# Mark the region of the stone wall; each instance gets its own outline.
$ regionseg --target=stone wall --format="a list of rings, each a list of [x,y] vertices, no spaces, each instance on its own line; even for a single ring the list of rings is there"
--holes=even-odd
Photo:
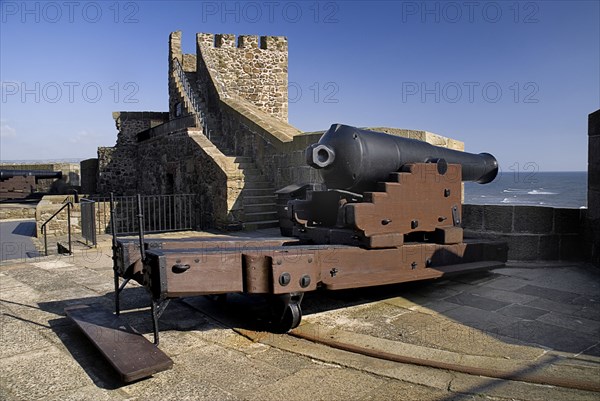
[[[144,131],[168,122],[169,113],[159,112],[114,112],[113,117],[118,131],[116,147],[98,147],[98,170],[97,193],[105,195],[112,191],[117,195],[132,195],[137,193],[137,185],[138,175],[143,172],[138,172],[137,163],[138,152],[137,141],[137,133]]]
[[[287,38],[274,36],[239,35],[236,41],[236,36],[231,34],[219,34],[199,33],[197,37],[198,61],[202,59],[203,65],[199,68],[208,68],[213,76],[226,91],[228,97],[239,97],[250,102],[259,109],[272,116],[284,122],[288,122],[288,49]]]
[[[586,214],[586,209],[572,209],[531,206],[493,205],[474,205],[464,204],[463,208],[462,223],[466,236],[499,239],[507,241],[509,250],[509,259],[529,261],[540,260],[584,260],[585,256],[583,244],[583,224]]]
[[[191,193],[199,195],[193,209],[197,211],[196,220],[201,227],[222,226],[227,220],[236,221],[238,212],[241,208],[241,200],[239,195],[243,186],[243,178],[231,157],[226,157],[197,129],[188,128],[165,136],[156,137],[139,144],[139,155],[137,167],[142,171],[151,172],[140,177],[138,183],[138,190],[145,194]]]
[[[118,131],[117,140],[117,145],[128,145],[137,143],[137,133],[157,126],[169,121],[169,113],[161,112],[113,112],[113,118]]]
[[[0,204],[0,220],[25,219],[30,219],[35,218],[36,207],[32,205],[5,204]]]
[[[98,166],[99,172],[98,176],[97,189],[97,194],[108,195],[111,191],[117,195],[134,195],[137,191],[137,178],[138,174],[137,163],[137,156],[138,152],[137,145],[123,145],[114,147],[98,147]]]
[[[588,208],[586,224],[586,247],[588,258],[596,266],[600,267],[600,109],[589,115],[588,120]]]
[[[35,214],[36,222],[36,232],[38,237],[43,238],[41,231],[42,225],[51,218],[53,214],[59,210],[63,205],[63,203],[67,197],[73,202],[73,196],[55,195],[45,195],[37,205]],[[66,207],[54,217],[46,226],[46,232],[49,237],[59,237],[68,235],[68,212]],[[71,234],[81,234],[81,213],[80,204],[77,203],[72,205],[70,218],[71,226]]]

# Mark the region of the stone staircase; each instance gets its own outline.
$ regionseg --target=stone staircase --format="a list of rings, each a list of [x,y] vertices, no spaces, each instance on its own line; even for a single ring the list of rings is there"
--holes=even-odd
[[[244,186],[241,192],[244,219],[243,223],[246,230],[251,230],[278,227],[279,223],[277,212],[275,189],[272,184],[261,172],[256,166],[251,157],[243,156],[237,156],[234,151],[228,147],[222,135],[218,134],[212,134],[210,140],[225,156],[233,158],[239,169],[244,176]]]
[[[244,176],[244,186],[241,192],[243,212],[243,226],[245,230],[251,230],[278,227],[279,223],[276,202],[275,189],[272,183],[264,176],[250,157],[238,155],[228,146],[223,134],[211,132],[208,138],[225,156],[230,157]],[[196,72],[184,72],[184,78],[187,82],[183,83],[176,72],[172,71],[177,88],[184,102],[185,111],[195,114],[200,125],[206,123],[197,108],[202,110],[203,104],[193,90],[186,92],[185,87],[194,88],[190,83],[196,83]],[[194,97],[193,103],[190,96]]]

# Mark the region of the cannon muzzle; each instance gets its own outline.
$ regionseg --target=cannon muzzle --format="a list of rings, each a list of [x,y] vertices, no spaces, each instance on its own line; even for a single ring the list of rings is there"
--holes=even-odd
[[[341,124],[333,124],[327,132],[320,138],[319,142],[308,147],[306,151],[307,163],[320,171],[325,184],[329,189],[340,189],[355,192],[374,190],[378,182],[386,180],[390,173],[400,171],[403,165],[410,163],[438,162],[438,170],[443,173],[447,164],[460,164],[462,168],[462,181],[473,181],[483,184],[490,182],[497,176],[498,164],[494,156],[487,153],[473,154],[435,146],[422,141],[389,135],[384,133],[364,130]]]

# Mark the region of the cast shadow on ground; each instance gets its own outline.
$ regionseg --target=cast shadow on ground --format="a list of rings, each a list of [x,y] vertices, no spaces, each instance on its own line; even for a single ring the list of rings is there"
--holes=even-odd
[[[13,229],[12,234],[17,235],[29,237],[35,237],[36,231],[36,225],[35,221],[23,221],[25,222],[21,222]]]
[[[61,316],[60,318],[49,320],[48,324],[67,350],[98,387],[111,390],[122,387],[132,383],[123,383],[116,372],[100,352],[84,334],[65,314],[64,308],[76,305],[89,305],[94,308],[102,308],[108,311],[114,312],[114,291],[103,296],[67,299],[58,301],[42,302],[38,304],[41,310]],[[121,319],[142,334],[150,334],[145,337],[152,341],[152,323],[149,305],[150,299],[147,291],[142,287],[129,287],[124,289],[121,295]],[[207,321],[203,314],[185,304],[180,300],[174,300],[169,304],[167,312],[160,319],[160,327],[163,332],[170,331],[194,331],[199,332],[214,329],[215,325]]]
[[[166,309],[159,322],[161,332],[174,331],[191,331],[200,332],[221,327],[233,327],[254,330],[268,330],[272,314],[272,298],[234,294],[229,294],[225,301],[222,297],[217,300],[202,296],[174,299]],[[451,290],[456,284],[481,283],[500,277],[491,271],[461,275],[459,281],[445,280],[431,280],[383,286],[334,291],[318,291],[306,294],[302,303],[302,309],[305,316],[393,298],[400,296],[421,306],[431,307],[422,299],[428,296],[435,301],[437,293],[441,296]],[[594,335],[581,335],[576,338],[557,338],[555,326],[538,325],[534,322],[523,321],[519,329],[486,323],[469,318],[462,319],[452,316],[453,321],[484,333],[509,344],[522,344],[540,346],[566,352],[598,356],[598,349],[585,344],[597,342]],[[77,327],[65,317],[49,321],[49,325],[73,357],[82,367],[97,386],[107,389],[116,389],[124,385],[109,364]],[[149,295],[143,287],[127,287],[121,295],[122,318],[152,341],[152,323],[149,308]],[[114,293],[110,292],[103,296],[39,303],[42,310],[63,316],[65,307],[77,304],[86,304],[113,310]],[[439,310],[442,317],[445,311]]]

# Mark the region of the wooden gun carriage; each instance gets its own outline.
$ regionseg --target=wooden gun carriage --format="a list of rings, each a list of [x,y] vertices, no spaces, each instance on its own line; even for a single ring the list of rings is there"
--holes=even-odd
[[[114,239],[115,307],[119,314],[119,294],[130,279],[137,281],[150,292],[155,345],[159,339],[158,320],[170,299],[188,296],[236,293],[261,294],[269,298],[273,311],[271,331],[285,332],[298,326],[301,320],[301,302],[304,293],[317,290],[338,290],[438,278],[453,274],[501,266],[507,259],[507,245],[500,241],[464,240],[461,225],[461,182],[467,180],[485,183],[494,179],[498,170],[496,159],[487,153],[478,155],[441,148],[422,142],[342,125],[333,125],[318,142],[307,149],[307,163],[321,170],[323,184],[292,185],[277,192],[282,237],[257,238],[225,237],[167,240],[145,239],[142,232],[138,241]]]

